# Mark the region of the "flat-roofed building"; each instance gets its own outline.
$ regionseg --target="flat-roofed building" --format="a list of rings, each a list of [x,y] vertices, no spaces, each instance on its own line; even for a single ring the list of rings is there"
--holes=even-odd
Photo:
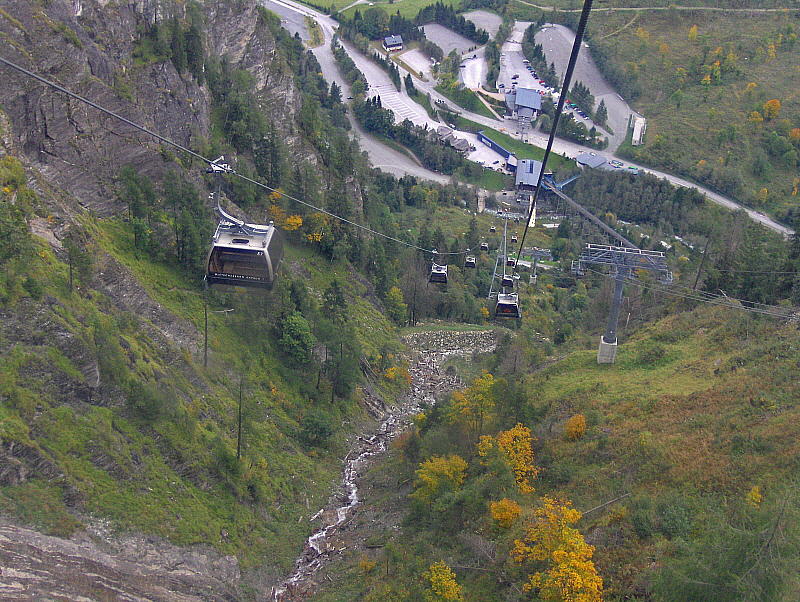
[[[643,145],[644,137],[646,133],[647,126],[645,118],[640,116],[635,116],[633,122],[633,129],[632,140],[631,144],[635,146]]]

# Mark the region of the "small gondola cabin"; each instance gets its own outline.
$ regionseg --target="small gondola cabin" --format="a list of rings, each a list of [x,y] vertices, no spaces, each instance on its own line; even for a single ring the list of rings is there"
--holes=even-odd
[[[513,288],[514,284],[513,278],[509,275],[505,276],[503,276],[501,282],[502,287],[507,288]]]
[[[465,267],[475,268],[476,266],[476,258],[473,256],[467,255],[465,258]]]
[[[488,251],[489,249],[489,247],[488,242],[481,242],[480,245],[480,250],[483,251]]]
[[[431,270],[429,278],[429,283],[439,283],[446,284],[448,281],[448,265],[439,265],[435,263],[432,263]]]
[[[518,295],[514,293],[505,294],[500,292],[497,297],[497,303],[495,309],[495,317],[500,318],[521,318],[518,301]]]

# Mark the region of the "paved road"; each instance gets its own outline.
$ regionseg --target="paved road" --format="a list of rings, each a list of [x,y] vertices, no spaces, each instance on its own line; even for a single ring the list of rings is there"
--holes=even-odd
[[[666,11],[670,10],[693,11],[728,12],[751,13],[769,13],[790,12],[798,9],[797,7],[789,8],[724,8],[720,7],[669,5],[671,6],[651,7],[602,7],[592,8],[592,12],[612,12],[635,11]],[[516,0],[521,4],[531,6],[546,11],[570,12],[579,13],[582,9],[566,9],[540,5],[522,0]]]
[[[342,85],[343,81],[330,51],[330,41],[338,24],[328,16],[290,0],[262,0],[265,4],[276,3],[293,9],[297,12],[314,17],[320,25],[325,37],[325,43],[313,51],[321,65],[324,75],[328,81],[336,81]],[[785,236],[791,235],[794,231],[780,224],[763,214],[743,207],[729,198],[689,182],[685,179],[641,166],[633,165],[641,170],[666,179],[678,186],[696,188],[711,201],[733,210],[744,210],[752,219]],[[440,181],[443,176],[430,171],[417,165],[407,156],[373,140],[375,147],[370,141],[371,136],[360,136],[364,148],[372,157],[372,151],[378,156],[389,158],[376,160],[385,165],[395,166],[397,170],[408,169],[408,173],[424,178]],[[467,119],[494,129],[498,129],[516,137],[516,122],[509,120],[502,122],[463,110],[434,90],[433,84],[414,78],[415,86],[424,93],[430,93],[432,98],[440,101],[451,109],[460,113]],[[368,72],[382,74],[388,81],[388,76],[375,64],[349,46],[344,45],[351,57],[365,74],[372,85]],[[584,146],[556,138],[553,148],[554,152],[572,158],[587,150]],[[527,142],[543,148],[546,146],[547,136],[537,130],[525,134]],[[425,112],[425,118],[432,125],[440,125],[431,121]],[[512,36],[516,40],[521,41],[521,37]],[[417,104],[405,97],[408,103]],[[419,108],[424,114],[424,109]]]
[[[482,86],[486,79],[487,71],[487,65],[485,59],[485,47],[480,47],[474,51],[466,54],[461,61],[464,67],[459,69],[461,82],[469,89],[476,90]]]
[[[618,95],[616,91],[605,79],[595,64],[586,46],[580,48],[573,78],[573,83],[579,81],[586,85],[595,97],[597,106],[603,100],[608,110],[608,123],[614,133],[609,136],[609,149],[613,152],[624,142],[627,132],[627,126],[630,115],[635,113],[626,102]],[[576,35],[569,29],[561,25],[547,25],[536,34],[536,42],[542,45],[548,61],[555,63],[556,72],[561,73],[565,72]],[[587,121],[587,127],[591,127],[591,123]]]
[[[426,169],[407,155],[384,144],[363,130],[349,112],[349,119],[362,150],[367,152],[374,166],[399,177],[405,175],[410,175],[442,183],[449,183],[450,177]],[[343,78],[330,49],[330,42],[337,25],[332,19],[300,4],[283,0],[262,0],[262,4],[270,10],[282,15],[285,11],[294,15],[303,23],[303,16],[311,16],[319,23],[325,37],[325,43],[312,50],[320,65],[323,75],[328,82],[335,82],[341,87],[344,98],[351,96],[349,83]]]

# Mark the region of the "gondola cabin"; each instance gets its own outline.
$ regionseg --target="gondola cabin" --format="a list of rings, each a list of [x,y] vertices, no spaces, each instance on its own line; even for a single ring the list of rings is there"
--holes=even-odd
[[[517,293],[508,293],[510,294],[499,293],[497,297],[497,303],[495,309],[495,317],[500,318],[520,318],[521,316],[519,308],[518,297]]]
[[[495,233],[496,231],[496,227],[493,225],[491,225],[489,229],[490,234],[491,233]]]
[[[476,258],[473,256],[469,255],[465,257],[465,267],[474,268],[476,267]]]
[[[516,261],[514,258],[508,257],[506,261],[506,265],[510,267],[514,267],[516,265]]]
[[[518,242],[518,238],[516,234],[515,234],[511,236],[511,241],[512,243],[516,243]]]
[[[435,263],[432,263],[431,270],[429,278],[429,283],[439,283],[446,284],[448,281],[448,265],[439,265]]]
[[[481,242],[480,245],[480,250],[483,251],[488,251],[489,249],[489,247],[488,242]]]
[[[209,286],[218,290],[231,291],[246,289],[267,290],[273,286],[283,254],[283,243],[281,235],[273,224],[265,225],[247,224],[222,212],[222,218],[214,235],[207,261],[206,279]]]
[[[509,275],[505,276],[503,276],[501,282],[501,286],[504,288],[513,288],[514,283],[513,278]]]

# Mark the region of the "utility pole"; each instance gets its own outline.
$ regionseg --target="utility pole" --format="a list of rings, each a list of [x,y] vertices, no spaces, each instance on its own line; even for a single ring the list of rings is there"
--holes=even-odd
[[[711,237],[709,236],[706,241],[704,248],[700,266],[699,266],[695,281],[693,286],[693,290],[697,290],[697,288],[701,274],[703,268],[706,260],[708,248],[710,243]]]
[[[242,413],[243,391],[243,373],[240,376],[238,415],[238,421],[237,444],[237,461],[241,458],[242,427]]]
[[[208,315],[207,294],[207,290],[204,290],[204,296],[203,294],[204,302],[204,351],[203,362],[204,368],[207,368],[208,352]]]

